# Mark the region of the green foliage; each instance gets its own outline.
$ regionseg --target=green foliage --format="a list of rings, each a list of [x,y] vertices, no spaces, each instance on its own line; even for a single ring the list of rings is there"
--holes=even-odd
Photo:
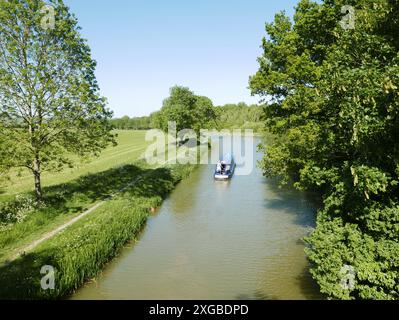
[[[316,230],[307,240],[309,246],[307,250],[313,276],[317,280],[322,292],[333,298],[342,299],[397,299],[399,291],[399,235],[397,226],[399,213],[398,165],[399,161],[399,76],[399,65],[397,23],[398,2],[385,0],[374,1],[358,0],[349,1],[327,0],[320,3],[303,0],[297,5],[293,22],[282,13],[277,15],[273,23],[265,25],[269,37],[262,40],[264,53],[259,59],[259,71],[249,80],[252,92],[266,98],[270,96],[273,100],[265,109],[266,127],[275,138],[265,149],[265,156],[261,164],[267,176],[281,176],[283,184],[293,182],[296,187],[305,190],[318,190],[323,196],[324,204],[319,214]],[[355,29],[346,30],[340,26],[342,6],[350,4],[355,8],[356,20]],[[341,269],[346,266],[353,266],[355,271],[355,287],[348,289],[341,285],[342,278]]]
[[[216,118],[216,114],[212,102],[209,98],[195,95],[194,93],[187,88],[178,86],[171,88],[169,97],[164,100],[162,109],[155,116],[154,123],[162,130],[166,132],[168,129],[168,122],[176,122],[176,128],[177,132],[187,129],[193,129],[198,135],[201,129],[205,129],[209,127]]]
[[[351,299],[355,298],[366,299],[398,299],[399,281],[397,272],[399,265],[399,245],[397,241],[373,237],[360,230],[359,225],[344,222],[342,218],[332,219],[323,217],[318,220],[318,226],[309,241],[310,247],[306,250],[314,266],[310,271],[326,294],[332,297],[340,299]],[[351,265],[356,272],[355,286],[354,290],[346,290],[341,287],[340,282],[342,278],[341,270],[344,265]],[[323,216],[324,212],[319,214]]]
[[[127,130],[147,130],[152,128],[151,123],[151,116],[149,117],[141,117],[129,118],[128,116],[124,116],[124,117],[118,119],[118,118],[110,120],[110,122],[116,129]]]
[[[257,132],[261,132],[264,126],[263,119],[263,106],[253,105],[248,106],[247,104],[243,103],[239,103],[237,104],[227,104],[223,106],[216,107],[217,116],[217,120],[219,129],[251,129]]]
[[[223,106],[218,106],[213,109],[208,109],[211,114],[212,121],[204,126],[205,129],[213,126],[218,129],[251,129],[256,132],[260,132],[264,129],[263,114],[263,106],[255,105],[248,105],[244,103],[240,103],[236,104],[227,104]],[[112,119],[110,122],[115,128],[125,130],[137,130],[158,129],[162,128],[163,122],[167,121],[163,117],[162,113],[159,111],[153,113],[147,117],[138,117],[130,118],[127,116],[120,118]],[[207,110],[207,105],[210,105],[210,100],[204,97],[199,97],[199,106],[203,100],[204,109]]]
[[[37,208],[34,199],[31,195],[19,195],[13,200],[0,203],[0,231],[2,226],[6,227],[11,224],[17,223],[21,223],[25,219],[27,214]]]
[[[96,62],[92,60],[90,49],[85,40],[81,38],[76,19],[61,0],[52,0],[48,2],[55,8],[56,20],[53,30],[44,28],[41,23],[43,16],[41,10],[46,3],[41,0],[13,0],[0,2],[0,119],[1,125],[0,140],[10,141],[0,156],[0,167],[26,167],[34,174],[37,199],[41,199],[41,173],[46,170],[60,170],[67,165],[72,165],[71,153],[83,156],[97,153],[114,140],[108,120],[112,114],[105,106],[105,99],[100,96],[94,73]]]

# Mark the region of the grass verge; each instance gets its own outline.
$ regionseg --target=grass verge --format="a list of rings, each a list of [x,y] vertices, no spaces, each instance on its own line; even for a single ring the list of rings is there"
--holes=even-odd
[[[15,206],[16,199],[6,203],[0,203],[0,225],[5,220],[3,216],[13,217],[16,215],[20,221],[13,221],[0,230],[0,264],[8,260],[24,247],[47,232],[54,229],[78,215],[96,203],[105,199],[113,194],[118,192],[137,177],[144,174],[150,170],[143,161],[84,176],[64,184],[44,188],[45,197],[42,206],[38,208],[31,205]],[[22,195],[23,200],[28,197],[34,198],[31,194]]]
[[[72,293],[86,281],[96,276],[102,269],[106,263],[116,256],[121,248],[138,234],[148,218],[150,209],[159,206],[163,200],[183,178],[187,177],[195,167],[177,165],[150,170],[144,174],[136,184],[111,200],[58,235],[44,243],[31,252],[0,268],[0,299],[57,299],[62,298]],[[55,267],[55,289],[42,290],[41,281],[44,275],[40,273],[41,269],[45,265]]]

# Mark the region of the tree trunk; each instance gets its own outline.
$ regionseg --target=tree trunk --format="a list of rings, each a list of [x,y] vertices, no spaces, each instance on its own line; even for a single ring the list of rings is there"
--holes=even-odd
[[[33,167],[33,171],[35,186],[36,201],[39,203],[42,201],[42,196],[41,177],[41,165],[40,160],[38,155],[36,155],[34,161]]]

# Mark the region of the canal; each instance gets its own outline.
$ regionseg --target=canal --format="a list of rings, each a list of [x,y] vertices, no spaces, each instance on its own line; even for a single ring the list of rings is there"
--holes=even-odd
[[[137,241],[126,246],[118,257],[108,265],[97,279],[90,282],[73,295],[71,299],[240,299],[321,299],[318,288],[310,277],[302,239],[315,224],[315,206],[308,196],[296,191],[280,189],[274,181],[264,178],[261,171],[256,167],[250,175],[236,176],[229,182],[216,182],[213,178],[214,167],[210,165],[200,167],[187,179],[177,186],[175,190],[164,202],[157,212],[152,215]],[[261,159],[262,155],[255,151],[254,163]]]

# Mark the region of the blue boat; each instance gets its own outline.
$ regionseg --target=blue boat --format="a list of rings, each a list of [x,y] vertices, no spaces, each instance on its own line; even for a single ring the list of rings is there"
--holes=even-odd
[[[215,180],[226,180],[231,179],[234,174],[235,169],[236,165],[234,159],[234,157],[230,154],[226,154],[221,161],[220,159],[216,165],[214,176]]]

